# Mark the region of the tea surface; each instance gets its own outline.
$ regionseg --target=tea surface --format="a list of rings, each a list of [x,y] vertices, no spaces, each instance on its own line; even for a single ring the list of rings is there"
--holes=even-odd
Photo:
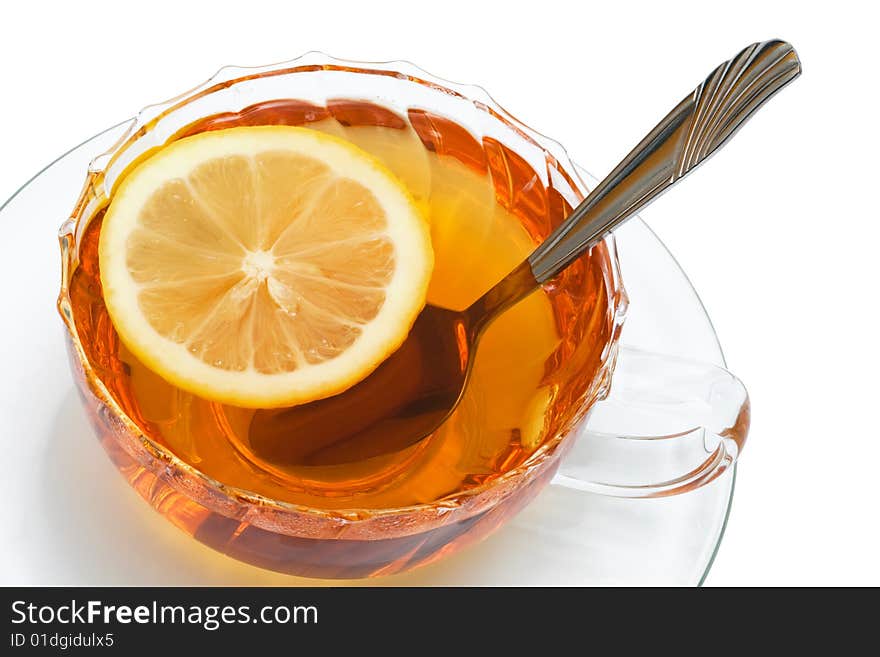
[[[574,361],[568,373],[584,386],[593,379],[598,361],[593,357],[578,363],[571,349],[560,349],[560,325],[568,319],[543,291],[533,294],[491,324],[480,343],[470,384],[459,408],[437,432],[417,445],[381,457],[359,459],[357,443],[326,445],[316,436],[284,431],[283,412],[246,409],[210,402],[174,387],[139,362],[119,341],[106,313],[101,294],[97,245],[102,222],[100,213],[89,223],[81,243],[79,265],[71,283],[71,299],[81,339],[101,380],[143,432],[204,473],[221,482],[284,501],[323,508],[387,508],[433,501],[484,483],[522,463],[547,436],[550,426],[547,410],[560,391],[550,373],[565,365],[565,356]],[[463,310],[529,254],[535,246],[521,219],[498,202],[498,180],[468,163],[468,157],[426,147],[424,136],[406,122],[371,115],[360,121],[352,118],[353,104],[347,120],[331,116],[307,123],[309,128],[329,132],[352,142],[384,161],[410,190],[430,222],[436,262],[427,303]],[[278,435],[290,445],[285,459],[267,463],[250,452],[248,437],[257,422],[263,430],[276,421]],[[600,281],[587,275],[582,299],[603,301]],[[312,455],[331,449],[336,465],[312,465]],[[588,331],[586,338],[605,339]]]

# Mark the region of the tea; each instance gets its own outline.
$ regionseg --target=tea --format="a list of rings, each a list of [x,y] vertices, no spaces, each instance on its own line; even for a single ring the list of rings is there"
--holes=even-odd
[[[70,295],[78,332],[99,378],[144,434],[202,472],[223,483],[279,500],[322,509],[385,509],[436,501],[481,485],[524,463],[546,438],[573,420],[579,401],[594,378],[600,362],[594,349],[575,350],[572,335],[601,346],[607,340],[602,322],[572,331],[579,309],[552,290],[534,293],[491,325],[479,345],[471,381],[460,407],[437,432],[414,446],[380,456],[361,458],[356,441],[325,445],[318,434],[302,435],[285,430],[283,411],[246,409],[210,402],[171,385],[137,360],[120,342],[102,304],[97,248],[102,219],[100,211],[90,222],[81,239],[79,266],[72,277]],[[212,117],[192,125],[177,136],[235,125],[270,123],[301,124],[342,137],[378,157],[404,182],[429,220],[436,263],[427,303],[458,310],[467,306],[527,256],[552,219],[558,220],[568,208],[556,198],[556,208],[529,203],[535,183],[513,168],[518,162],[497,143],[478,144],[462,128],[442,117],[412,110],[406,120],[379,106],[361,102],[334,101],[325,110],[296,101],[272,101],[235,114]],[[602,278],[573,268],[580,297],[596,304],[594,317],[605,317]],[[256,427],[284,442],[269,459],[251,449],[250,437]]]

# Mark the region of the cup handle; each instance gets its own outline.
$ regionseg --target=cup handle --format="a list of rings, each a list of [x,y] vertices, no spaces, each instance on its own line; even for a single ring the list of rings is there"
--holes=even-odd
[[[620,345],[610,390],[606,398],[595,405],[556,474],[554,483],[579,490],[626,498],[648,498],[675,495],[704,486],[724,473],[736,460],[744,445],[750,423],[750,406],[747,391],[739,379],[722,367]]]

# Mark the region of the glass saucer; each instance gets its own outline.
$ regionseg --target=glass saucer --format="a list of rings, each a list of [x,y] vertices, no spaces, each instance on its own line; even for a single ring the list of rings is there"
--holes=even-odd
[[[110,147],[125,129],[122,123],[75,147],[32,178],[0,210],[0,221],[7,245],[0,263],[6,321],[0,324],[0,341],[6,348],[4,376],[0,380],[0,412],[4,458],[0,467],[0,496],[8,502],[0,551],[0,585],[320,585],[324,582],[266,571],[228,558],[194,541],[153,512],[120,477],[95,440],[69,376],[60,320],[54,306],[60,277],[56,230],[75,204],[90,159]],[[656,499],[620,499],[579,491],[555,480],[528,508],[487,540],[447,559],[401,575],[349,582],[356,585],[697,585],[704,581],[721,541],[733,493],[735,474],[732,470],[709,485],[688,494]],[[620,343],[724,366],[720,345],[700,300],[670,253],[642,221],[635,218],[616,232],[622,272],[631,303]]]

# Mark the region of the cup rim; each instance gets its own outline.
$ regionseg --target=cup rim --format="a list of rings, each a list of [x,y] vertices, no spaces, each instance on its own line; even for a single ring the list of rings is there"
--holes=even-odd
[[[352,507],[329,509],[280,500],[222,482],[201,471],[146,435],[120,406],[91,365],[76,328],[69,296],[69,281],[76,263],[76,238],[84,219],[107,201],[102,190],[104,171],[127,146],[136,141],[142,131],[189,102],[223,88],[254,78],[321,70],[331,70],[402,78],[467,100],[542,150],[579,196],[589,191],[574,163],[561,143],[526,125],[503,107],[481,86],[450,81],[432,74],[405,59],[376,62],[339,59],[318,51],[309,51],[296,58],[263,66],[224,66],[204,82],[165,101],[145,106],[128,123],[127,129],[109,149],[93,158],[82,190],[73,210],[58,231],[62,260],[62,280],[57,306],[66,327],[73,356],[89,389],[122,426],[127,438],[136,442],[149,456],[148,462],[141,456],[136,456],[137,461],[159,478],[171,468],[193,478],[209,491],[217,492],[238,505],[268,511],[355,522],[433,511],[443,512],[468,505],[490,491],[499,490],[546,464],[582,419],[546,441],[519,465],[482,484],[429,502],[382,508]],[[609,266],[605,281],[612,320],[611,338],[602,351],[602,362],[590,388],[597,400],[603,397],[609,385],[617,353],[617,341],[628,303],[622,281],[614,236],[610,234],[604,240]],[[189,484],[183,494],[212,510],[219,508],[215,495],[198,495]]]

